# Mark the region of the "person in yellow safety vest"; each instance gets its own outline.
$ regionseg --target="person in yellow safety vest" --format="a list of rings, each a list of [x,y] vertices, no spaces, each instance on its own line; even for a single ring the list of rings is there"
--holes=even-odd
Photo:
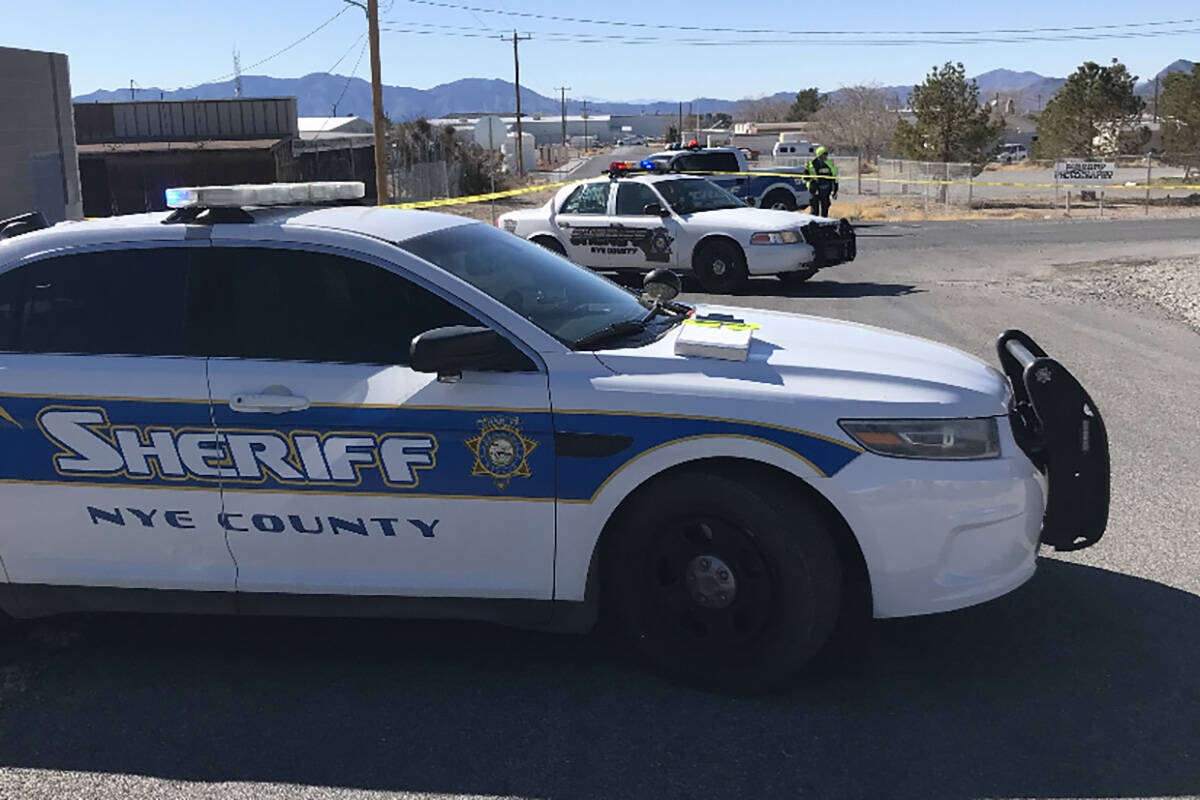
[[[818,216],[828,216],[831,198],[836,199],[838,194],[837,169],[832,160],[827,158],[827,149],[823,146],[819,146],[816,151],[815,158],[808,161],[805,170],[806,181],[810,195],[810,206],[812,213]]]

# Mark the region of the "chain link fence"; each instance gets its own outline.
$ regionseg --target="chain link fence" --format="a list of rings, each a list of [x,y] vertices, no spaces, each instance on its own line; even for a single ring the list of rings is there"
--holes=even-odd
[[[1200,205],[1200,170],[1191,164],[1200,163],[1200,157],[1176,154],[1166,159],[1156,156],[1134,155],[1094,158],[1081,157],[1046,160],[1027,159],[1009,164],[991,163],[982,167],[968,163],[936,162],[881,158],[872,163],[851,157],[833,157],[840,171],[842,193],[874,197],[905,198],[927,209],[939,204],[947,207],[970,208],[1032,207],[1039,208],[1065,207],[1069,203],[1096,207],[1137,204],[1150,206]],[[1055,166],[1060,161],[1098,161],[1114,164],[1113,178],[1094,181],[1095,185],[1079,186],[1056,179]]]
[[[502,154],[498,151],[489,151],[472,142],[414,123],[393,126],[388,138],[388,174],[389,190],[392,202],[408,202],[466,196],[490,191],[494,181],[497,190],[507,188]]]
[[[889,159],[879,158],[877,162],[873,181],[867,180],[867,189],[877,196],[904,195],[921,198],[925,204],[934,203],[949,205],[970,206],[973,201],[973,185],[974,167],[971,163],[953,162],[930,162],[901,159]]]

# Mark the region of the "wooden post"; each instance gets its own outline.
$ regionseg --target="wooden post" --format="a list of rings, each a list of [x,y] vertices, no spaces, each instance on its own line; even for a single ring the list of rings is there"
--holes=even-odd
[[[382,94],[378,10],[378,0],[367,0],[372,90],[374,146],[377,206],[390,202],[387,169],[386,134]]]

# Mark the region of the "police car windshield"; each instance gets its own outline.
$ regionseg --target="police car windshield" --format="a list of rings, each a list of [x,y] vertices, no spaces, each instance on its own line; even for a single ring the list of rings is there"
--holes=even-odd
[[[702,179],[678,179],[659,182],[655,182],[654,186],[677,214],[684,215],[707,211],[742,207],[745,205],[733,195],[710,181]]]
[[[568,345],[619,323],[643,318],[646,311],[634,294],[585,268],[577,266],[539,246],[485,224],[467,224],[444,229],[397,243],[401,248],[441,268],[476,287]]]

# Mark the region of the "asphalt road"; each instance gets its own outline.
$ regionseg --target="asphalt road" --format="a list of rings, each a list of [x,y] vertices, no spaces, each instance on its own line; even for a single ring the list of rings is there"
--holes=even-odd
[[[98,616],[36,621],[0,643],[0,797],[238,797],[303,798],[497,796],[574,798],[813,797],[819,798],[1172,797],[1200,795],[1200,457],[1200,335],[1156,309],[1131,300],[1105,304],[1063,288],[1059,275],[1087,273],[1094,261],[1200,254],[1195,221],[1026,222],[880,225],[860,228],[860,258],[782,296],[777,281],[755,280],[738,303],[847,318],[934,338],[991,359],[991,340],[1006,327],[1022,327],[1076,372],[1105,414],[1112,442],[1114,495],[1110,532],[1097,547],[1068,556],[1047,554],[1035,579],[1015,593],[980,607],[932,617],[875,622],[860,638],[833,650],[790,693],[753,699],[718,698],[666,685],[641,671],[599,637],[545,635],[473,624]]]

